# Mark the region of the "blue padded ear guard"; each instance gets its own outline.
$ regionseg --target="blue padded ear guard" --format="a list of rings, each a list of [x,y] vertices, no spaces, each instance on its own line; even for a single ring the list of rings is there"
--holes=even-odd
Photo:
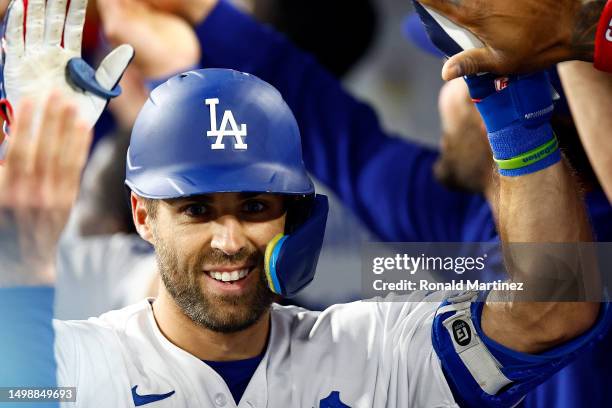
[[[328,199],[325,195],[315,195],[312,211],[308,219],[292,233],[288,235],[279,234],[271,240],[266,249],[265,256],[265,272],[269,287],[275,293],[284,297],[293,297],[313,280],[320,252],[322,247],[329,208]]]

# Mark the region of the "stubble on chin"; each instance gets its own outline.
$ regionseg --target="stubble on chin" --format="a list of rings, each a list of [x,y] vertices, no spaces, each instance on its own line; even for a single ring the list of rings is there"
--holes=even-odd
[[[263,273],[263,255],[257,252],[243,253],[232,256],[227,256],[218,252],[210,252],[204,253],[188,265],[181,266],[177,254],[163,244],[156,245],[157,261],[162,281],[166,289],[182,312],[196,324],[209,330],[222,333],[231,333],[243,330],[258,322],[269,309],[272,303],[278,299],[274,293],[269,289]],[[205,282],[207,278],[201,269],[201,265],[220,262],[224,258],[224,263],[233,264],[244,262],[259,265],[251,273],[257,273],[257,282],[248,293],[239,296],[213,294],[207,288]]]

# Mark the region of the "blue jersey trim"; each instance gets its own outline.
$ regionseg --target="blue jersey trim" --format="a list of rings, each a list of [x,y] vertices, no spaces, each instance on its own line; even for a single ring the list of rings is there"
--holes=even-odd
[[[253,358],[234,361],[224,361],[220,362],[203,360],[203,362],[210,366],[211,368],[221,376],[230,390],[236,404],[238,405],[252,378],[255,372],[263,359],[265,352],[262,352],[261,354]]]

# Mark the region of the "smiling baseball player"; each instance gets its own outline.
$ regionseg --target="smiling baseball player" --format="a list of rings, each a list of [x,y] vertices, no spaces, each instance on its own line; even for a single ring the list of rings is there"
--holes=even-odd
[[[405,407],[512,406],[607,330],[609,309],[596,303],[477,303],[477,293],[447,294],[443,302],[433,300],[438,294],[337,305],[321,313],[275,304],[278,299],[295,295],[313,279],[328,212],[327,198],[316,194],[302,162],[298,125],[278,91],[254,76],[230,70],[211,69],[191,71],[175,76],[152,92],[135,125],[127,158],[126,184],[131,190],[133,220],[140,235],[155,247],[162,284],[158,297],[85,321],[53,321],[41,317],[26,323],[35,328],[25,337],[22,324],[9,327],[8,336],[28,338],[17,352],[57,366],[57,386],[76,387],[76,401],[64,405],[83,407],[353,407]],[[534,242],[590,240],[590,229],[573,179],[557,152],[502,173],[500,189],[500,219],[503,241]],[[28,312],[39,317],[51,315],[53,287],[2,288],[4,315]],[[35,248],[21,248],[30,257],[3,273],[27,275],[31,284],[53,284],[53,254],[33,252]],[[11,213],[33,198],[20,193],[18,200],[9,200],[6,192],[20,190],[16,180],[0,176],[1,210]],[[29,1],[27,25],[39,28],[56,21],[58,14],[41,12],[45,1]],[[7,30],[7,57],[14,51],[27,60],[31,43],[20,44],[21,32]],[[22,149],[23,138],[9,138],[6,174],[21,165],[12,150]],[[81,83],[81,89],[110,99],[109,85],[90,79]],[[54,325],[54,355],[44,354],[44,334],[32,344],[32,333],[43,333]],[[37,78],[18,75],[4,78],[6,89],[23,84],[36,89]],[[12,5],[7,27],[21,27],[23,12],[19,0]],[[22,219],[17,234],[42,232],[37,224]],[[520,99],[525,83],[519,77],[506,88]],[[54,182],[29,175],[27,186]],[[68,61],[59,59],[52,69],[65,72]],[[519,140],[524,123],[511,123]],[[48,3],[48,10],[61,10],[58,0]],[[497,94],[482,93],[483,104]],[[549,93],[537,100],[549,103]],[[37,270],[45,270],[44,278],[38,278]],[[69,74],[62,80],[76,82]],[[61,53],[61,46],[48,51]],[[546,130],[546,117],[539,124]]]

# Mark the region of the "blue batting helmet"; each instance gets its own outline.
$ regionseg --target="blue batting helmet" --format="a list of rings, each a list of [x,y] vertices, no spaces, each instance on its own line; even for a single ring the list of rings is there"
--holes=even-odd
[[[222,192],[248,192],[273,193],[304,197],[308,209],[300,208],[300,225],[272,239],[266,251],[265,270],[270,289],[284,296],[293,296],[312,281],[322,244],[328,212],[327,197],[317,195],[303,163],[299,130],[294,116],[278,91],[267,83],[252,75],[225,69],[206,69],[179,74],[153,90],[135,123],[127,156],[126,185],[139,196],[154,199],[167,199]]]

